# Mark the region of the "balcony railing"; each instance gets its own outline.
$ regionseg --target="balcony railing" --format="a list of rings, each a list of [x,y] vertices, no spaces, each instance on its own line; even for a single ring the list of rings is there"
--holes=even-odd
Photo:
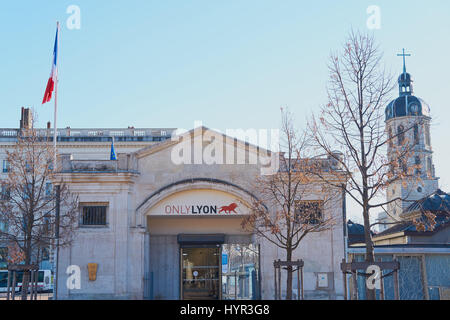
[[[75,142],[90,141],[110,141],[113,136],[116,141],[161,141],[170,138],[172,134],[176,129],[174,128],[132,128],[132,127],[124,129],[118,128],[92,128],[80,129],[67,127],[69,128],[57,129],[57,133],[58,141],[71,141]],[[20,129],[0,128],[0,140],[15,140],[20,133]],[[53,129],[36,129],[37,135],[40,137],[48,137],[49,141],[53,139]]]
[[[73,160],[71,154],[62,154],[58,156],[59,162],[59,167],[62,173],[88,173],[103,172],[107,173],[128,172],[137,173],[137,161],[134,155],[130,154],[122,153],[117,154],[117,160]]]

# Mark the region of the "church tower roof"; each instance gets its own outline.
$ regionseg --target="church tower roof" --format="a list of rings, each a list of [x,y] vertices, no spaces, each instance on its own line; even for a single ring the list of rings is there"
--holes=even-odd
[[[399,92],[399,97],[392,101],[388,104],[385,110],[385,120],[387,121],[393,118],[401,117],[406,116],[425,116],[430,117],[430,108],[428,104],[423,100],[413,95],[413,88],[412,84],[413,80],[411,75],[406,72],[406,64],[405,57],[411,55],[405,53],[405,49],[403,49],[403,53],[397,55],[403,57],[403,71],[398,78]]]

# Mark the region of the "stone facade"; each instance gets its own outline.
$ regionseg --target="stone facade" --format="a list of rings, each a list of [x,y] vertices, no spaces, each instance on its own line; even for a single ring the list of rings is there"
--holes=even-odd
[[[207,164],[204,159],[199,163],[192,154],[193,163],[177,164],[173,162],[174,152],[181,142],[166,140],[158,143],[150,142],[126,142],[114,141],[118,160],[108,160],[110,143],[87,142],[69,145],[59,144],[59,173],[57,179],[62,179],[80,199],[80,221],[77,227],[74,241],[70,247],[59,249],[58,299],[180,299],[180,248],[176,237],[181,234],[224,234],[226,244],[250,244],[259,250],[258,270],[261,290],[258,298],[274,299],[273,260],[286,258],[284,251],[262,238],[257,237],[241,228],[242,217],[247,214],[250,201],[255,195],[255,179],[261,174],[265,161],[259,161],[272,157],[271,153],[251,145],[225,136],[224,153],[232,151],[233,159],[246,159],[235,164]],[[331,204],[324,207],[323,214],[335,217],[336,223],[331,230],[307,235],[292,257],[304,260],[304,290],[306,299],[343,299],[343,281],[339,266],[345,255],[343,225],[343,200],[340,196]],[[81,223],[82,207],[97,205],[106,205],[106,224],[101,226],[86,226]],[[194,204],[203,203],[207,209],[202,216],[178,214],[178,208],[190,201]],[[80,288],[71,289],[66,285],[70,275],[66,273],[68,266],[79,266],[81,273]],[[188,132],[201,142],[214,141],[203,135],[218,133],[203,129]],[[318,183],[308,194],[308,199],[315,200],[324,198],[323,190]],[[88,275],[88,263],[98,264],[96,281],[90,281]],[[210,208],[224,208],[221,214],[210,214]],[[148,282],[151,274],[151,290]],[[297,282],[294,278],[294,292]],[[259,159],[255,164],[251,159]],[[223,146],[218,144],[216,150]],[[319,286],[319,276],[322,280]]]

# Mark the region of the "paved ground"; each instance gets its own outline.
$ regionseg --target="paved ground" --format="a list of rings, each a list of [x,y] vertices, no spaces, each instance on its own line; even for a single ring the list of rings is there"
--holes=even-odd
[[[51,300],[51,299],[53,295],[50,291],[50,293],[38,293],[37,296],[37,300]],[[0,300],[6,300],[6,293],[0,293]],[[21,293],[16,293],[15,300],[21,300]],[[29,297],[28,298],[29,300]]]

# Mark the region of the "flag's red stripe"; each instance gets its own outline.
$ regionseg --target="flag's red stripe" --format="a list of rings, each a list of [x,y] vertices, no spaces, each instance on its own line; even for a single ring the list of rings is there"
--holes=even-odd
[[[42,104],[43,104],[50,101],[52,96],[52,93],[54,89],[54,82],[51,76],[48,81],[47,86],[45,91],[43,100]]]

